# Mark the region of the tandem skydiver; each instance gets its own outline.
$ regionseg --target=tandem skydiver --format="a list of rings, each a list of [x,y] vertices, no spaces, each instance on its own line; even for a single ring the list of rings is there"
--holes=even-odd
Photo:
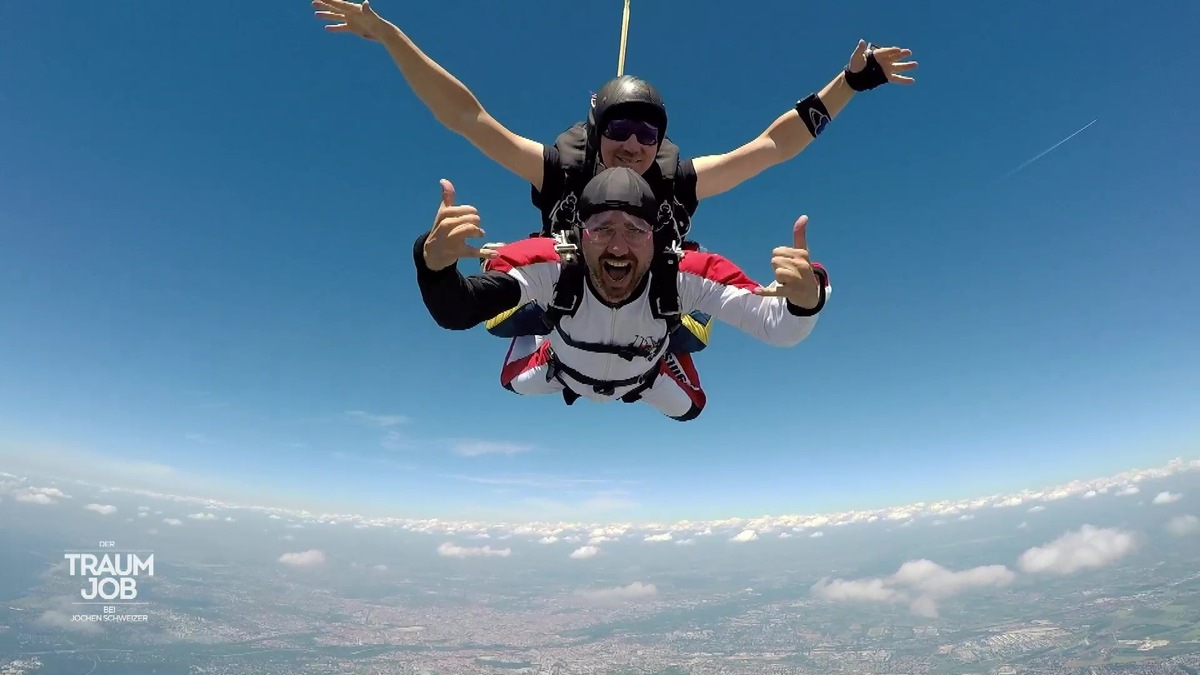
[[[670,228],[683,249],[698,249],[696,243],[686,241],[699,200],[722,193],[801,152],[846,105],[854,93],[892,82],[911,85],[913,78],[901,74],[917,67],[916,62],[903,62],[912,52],[898,48],[877,48],[860,40],[848,64],[818,93],[810,94],[778,118],[754,140],[724,154],[682,160],[678,148],[666,137],[667,113],[659,92],[649,82],[626,75],[607,82],[595,95],[585,123],[576,123],[549,146],[517,135],[493,118],[463,84],[422,52],[398,27],[377,15],[366,0],[360,4],[343,0],[313,0],[317,18],[332,22],[325,27],[329,32],[348,32],[384,45],[413,91],[445,127],[467,139],[484,154],[531,184],[532,201],[542,214],[542,230],[537,235],[550,236],[578,224],[577,204],[583,187],[601,168],[625,166],[637,171],[650,183],[659,201],[656,226]],[[547,334],[543,307],[532,304],[511,308],[485,322],[490,333],[515,338]],[[690,361],[690,353],[705,348],[711,318],[699,312],[685,318],[672,338],[670,350]]]
[[[577,203],[579,218],[559,241],[539,236],[482,251],[466,241],[483,235],[476,207],[456,204],[455,187],[443,179],[442,198],[431,229],[415,238],[413,253],[417,281],[425,306],[438,325],[449,330],[468,330],[507,308],[533,302],[545,307],[552,329],[529,352],[508,354],[502,377],[502,386],[520,395],[561,394],[568,406],[581,397],[596,401],[645,402],[673,420],[690,421],[701,415],[707,399],[694,370],[668,348],[669,336],[684,315],[697,309],[778,348],[795,346],[810,334],[831,293],[828,273],[810,259],[806,238],[807,216],[801,216],[793,226],[791,244],[770,250],[775,283],[764,289],[729,260],[713,253],[692,252],[682,258],[675,269],[663,270],[665,231],[653,226],[660,204],[649,183],[635,171],[624,167],[603,170],[586,184]],[[460,258],[488,258],[490,270],[464,278],[456,264]]]

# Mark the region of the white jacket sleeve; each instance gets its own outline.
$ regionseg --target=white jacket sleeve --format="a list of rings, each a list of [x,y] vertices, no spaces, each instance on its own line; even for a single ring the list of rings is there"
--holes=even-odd
[[[545,306],[551,301],[560,270],[560,264],[556,262],[541,262],[521,267],[508,269],[507,274],[515,278],[520,282],[521,290],[521,299],[520,304],[535,302]]]
[[[687,252],[680,265],[678,286],[682,311],[686,313],[697,310],[708,314],[773,346],[788,347],[798,344],[810,334],[831,292],[828,275],[818,263],[813,265],[823,287],[818,306],[812,310],[806,310],[790,305],[784,297],[760,297],[751,291],[760,286],[729,260],[713,253]]]

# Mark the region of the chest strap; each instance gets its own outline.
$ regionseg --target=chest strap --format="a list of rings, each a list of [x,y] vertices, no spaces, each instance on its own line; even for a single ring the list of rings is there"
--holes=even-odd
[[[606,343],[578,341],[560,329],[556,332],[564,343],[574,348],[595,353],[614,354],[631,363],[634,358],[641,358],[650,359],[661,350],[662,346],[669,337],[646,345],[622,345]]]
[[[629,393],[640,393],[651,386],[661,371],[660,362],[656,362],[645,372],[637,376],[620,380],[601,380],[590,377],[562,363],[552,349],[548,349],[548,367],[546,377],[547,381],[554,379],[559,381],[569,391],[569,386],[560,375],[565,374],[578,382],[591,387],[595,393],[604,396],[611,396],[618,387],[636,385],[635,390]],[[568,404],[574,401],[569,399]]]
[[[681,303],[678,291],[678,270],[683,251],[677,244],[671,243],[658,252],[651,261],[648,297],[653,317],[664,321],[667,325],[666,335],[670,335],[682,325]],[[581,306],[586,282],[586,266],[579,256],[578,248],[563,236],[558,237],[556,249],[561,258],[559,277],[555,284],[552,297],[543,314],[543,321],[548,329],[557,330],[563,316],[573,316]]]

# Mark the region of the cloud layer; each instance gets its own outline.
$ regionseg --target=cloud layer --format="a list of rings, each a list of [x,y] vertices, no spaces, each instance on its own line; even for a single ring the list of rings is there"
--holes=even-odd
[[[101,488],[108,495],[136,495],[175,503],[179,508],[155,511],[140,505],[128,520],[151,518],[173,528],[216,527],[236,519],[224,512],[237,510],[283,522],[285,528],[298,529],[311,526],[346,525],[357,529],[394,528],[414,533],[453,538],[445,541],[437,554],[454,558],[506,558],[514,552],[510,547],[468,546],[462,539],[499,541],[515,537],[549,546],[561,543],[572,546],[561,555],[584,559],[602,554],[606,543],[638,540],[650,545],[688,545],[705,539],[726,541],[732,545],[753,546],[766,539],[819,538],[842,526],[875,523],[904,528],[922,520],[932,525],[973,519],[980,511],[1020,508],[1032,514],[1055,502],[1072,497],[1091,500],[1103,498],[1122,499],[1140,484],[1200,468],[1200,461],[1175,460],[1161,467],[1124,472],[1113,477],[1075,481],[1048,489],[877,509],[818,514],[785,515],[660,523],[553,521],[515,522],[491,522],[380,517],[250,505],[129,488]],[[1017,565],[1027,573],[1059,573],[1063,570],[1100,564],[1113,556],[1125,555],[1134,545],[1133,540],[1096,528],[1028,551]],[[72,502],[72,485],[90,485],[78,480],[38,486],[15,474],[0,474],[0,498],[31,507],[55,508]],[[1180,537],[1196,530],[1198,525],[1194,516],[1178,516],[1163,527]],[[98,515],[111,516],[127,507],[98,502],[74,505]],[[1167,491],[1154,491],[1153,504],[1162,509],[1181,502],[1187,496]],[[379,428],[403,424],[399,416],[368,417],[365,413],[354,417]],[[492,485],[520,485],[540,478],[524,477],[518,479],[488,478]],[[568,487],[580,488],[589,485],[588,480],[579,479]],[[556,513],[571,513],[569,507]]]
[[[904,563],[892,576],[852,580],[824,578],[810,589],[814,597],[833,602],[907,603],[911,614],[931,618],[939,616],[938,603],[947,598],[981,590],[1007,587],[1018,579],[1018,574],[1004,565],[987,565],[954,572],[926,558]],[[1084,525],[1079,530],[1066,533],[1046,544],[1028,549],[1018,559],[1018,569],[1027,574],[1071,574],[1108,565],[1134,551],[1136,539],[1133,534],[1121,530]]]

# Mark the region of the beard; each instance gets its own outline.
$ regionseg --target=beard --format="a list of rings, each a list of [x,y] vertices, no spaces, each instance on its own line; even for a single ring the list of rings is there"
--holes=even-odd
[[[614,256],[605,254],[599,258],[597,268],[591,271],[591,278],[596,288],[607,301],[615,302],[625,299],[636,286],[639,279],[637,272],[640,262],[632,255]]]

